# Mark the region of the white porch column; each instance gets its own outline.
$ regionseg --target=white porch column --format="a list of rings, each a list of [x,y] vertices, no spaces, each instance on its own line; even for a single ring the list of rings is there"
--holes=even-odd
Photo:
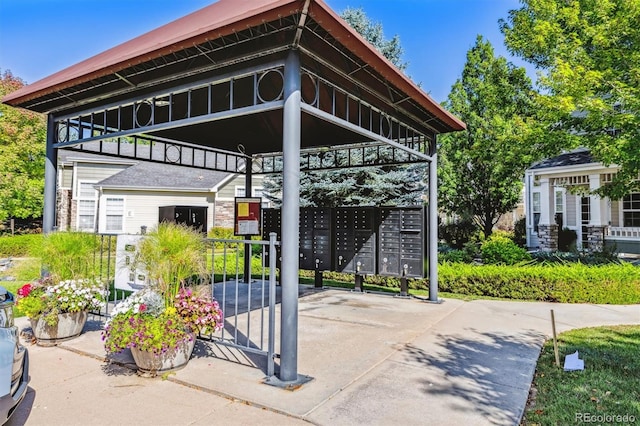
[[[551,217],[552,216],[551,212],[553,208],[550,197],[550,183],[549,178],[540,178],[540,215],[539,226],[541,225],[546,226],[552,224]]]
[[[589,198],[590,218],[588,228],[588,250],[599,251],[604,249],[605,245],[604,237],[605,233],[605,229],[608,224],[609,217],[608,204],[605,198],[602,198],[596,195],[590,195]],[[600,174],[589,174],[589,186],[591,191],[598,189],[601,185],[601,181]]]
[[[589,226],[608,226],[609,216],[607,200],[596,195],[590,195],[590,217]],[[597,189],[601,186],[601,181],[600,174],[591,174],[589,177],[589,188],[591,192]]]

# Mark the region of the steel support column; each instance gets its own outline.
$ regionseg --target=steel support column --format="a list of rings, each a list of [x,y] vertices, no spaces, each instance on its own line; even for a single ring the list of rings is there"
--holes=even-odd
[[[429,284],[429,300],[432,302],[438,302],[438,218],[437,195],[437,155],[434,151],[429,167],[429,193],[428,216],[429,220],[428,227],[428,237],[429,241],[428,248],[428,262]]]
[[[282,255],[281,274],[282,297],[281,308],[281,360],[279,378],[282,382],[294,382],[298,380],[297,365],[298,339],[298,290],[299,252],[298,244],[299,230],[300,147],[301,143],[301,81],[299,51],[291,50],[286,58],[284,73],[283,147],[283,183],[281,231],[282,241],[281,251]]]
[[[251,244],[245,244],[244,251],[244,262],[243,279],[244,283],[251,283],[251,265],[252,249]],[[245,169],[245,197],[252,197],[252,157],[247,157],[246,160],[247,165]],[[242,237],[246,240],[251,240],[252,235],[245,235]]]
[[[43,216],[43,233],[47,234],[53,231],[56,218],[56,214],[57,160],[57,150],[54,146],[55,140],[55,125],[53,115],[49,114],[47,118],[46,149],[45,168],[44,205]]]

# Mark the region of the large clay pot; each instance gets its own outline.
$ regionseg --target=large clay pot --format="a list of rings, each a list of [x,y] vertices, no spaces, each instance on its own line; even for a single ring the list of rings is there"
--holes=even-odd
[[[156,355],[151,352],[141,350],[135,347],[130,349],[138,369],[138,375],[145,377],[154,377],[160,374],[177,370],[183,368],[188,362],[194,349],[196,338],[195,334],[191,333],[191,339],[183,342],[179,345],[177,349],[172,349],[160,355]]]
[[[41,346],[53,346],[76,337],[82,333],[85,324],[87,320],[88,311],[82,311],[80,312],[58,314],[58,321],[56,325],[49,325],[41,317],[36,319],[30,319],[32,329],[38,345]]]

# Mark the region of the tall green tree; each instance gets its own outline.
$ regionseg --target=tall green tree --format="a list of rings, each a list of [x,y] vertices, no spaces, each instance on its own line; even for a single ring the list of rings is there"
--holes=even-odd
[[[46,138],[46,123],[43,115],[20,109],[14,108],[4,104],[0,104],[0,221],[9,218],[19,218],[24,219],[41,217],[43,209],[44,175],[44,162]],[[7,70],[0,74],[0,98],[20,88],[25,84],[20,78],[13,76],[11,72]]]
[[[531,80],[526,74],[526,70],[515,66],[502,57],[495,57],[493,46],[479,35],[475,44],[467,53],[467,60],[460,78],[455,82],[445,104],[446,108],[465,122],[468,128],[464,131],[442,135],[439,139],[439,206],[448,214],[471,220],[488,236],[501,215],[512,210],[518,203],[522,188],[522,177],[527,167],[531,164],[535,150],[529,142],[531,118],[533,114],[533,92]]]
[[[508,19],[500,22],[508,49],[540,69],[539,83],[543,90],[536,101],[547,147],[556,150],[582,146],[589,148],[593,157],[607,165],[615,164],[622,167],[611,183],[603,186],[598,193],[615,199],[640,188],[640,111],[640,0],[521,0],[522,6],[509,12]]]
[[[382,166],[318,171],[301,173],[300,186],[300,206],[316,206],[331,207],[347,205],[410,205],[421,204],[425,186],[424,182],[425,166],[421,164],[405,166]],[[402,60],[403,51],[398,35],[386,40],[383,31],[382,24],[369,19],[362,8],[346,8],[340,16],[388,59],[402,71],[408,64]],[[264,180],[265,197],[278,204],[282,185],[282,175],[273,175]]]

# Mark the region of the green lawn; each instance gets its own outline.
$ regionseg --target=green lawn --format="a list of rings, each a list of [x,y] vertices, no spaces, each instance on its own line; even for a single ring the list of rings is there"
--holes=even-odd
[[[528,406],[521,425],[533,425],[606,424],[640,424],[640,325],[624,325],[622,326],[609,326],[572,330],[558,335],[558,342],[561,367],[556,366],[552,340],[547,341],[543,348],[538,362]],[[583,371],[565,372],[563,367],[565,355],[573,353],[577,350],[586,367]]]

